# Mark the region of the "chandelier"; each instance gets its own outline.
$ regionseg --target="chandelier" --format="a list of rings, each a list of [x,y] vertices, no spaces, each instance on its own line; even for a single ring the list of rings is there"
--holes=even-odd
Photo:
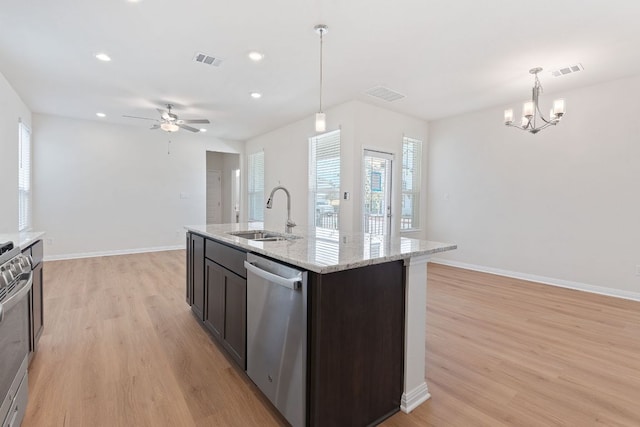
[[[551,125],[556,125],[564,115],[566,111],[564,99],[557,99],[553,101],[553,106],[550,112],[550,116],[548,120],[543,116],[539,106],[539,96],[543,89],[538,77],[538,73],[544,70],[540,67],[536,67],[529,71],[535,78],[532,90],[532,100],[524,103],[521,121],[519,125],[513,123],[514,118],[513,109],[507,109],[504,113],[504,124],[513,127],[535,134]]]
[[[326,25],[319,24],[314,27],[314,30],[319,34],[320,38],[320,78],[319,101],[319,110],[315,117],[315,132],[324,132],[326,129],[326,116],[322,109],[322,100],[323,78],[323,35],[327,33],[328,29]]]

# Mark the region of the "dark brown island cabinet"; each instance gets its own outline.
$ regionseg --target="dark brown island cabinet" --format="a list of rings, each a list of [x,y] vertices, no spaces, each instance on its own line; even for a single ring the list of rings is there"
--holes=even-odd
[[[187,300],[196,316],[241,368],[246,371],[246,271],[244,264],[246,257],[246,252],[227,246],[193,233],[187,233]]]
[[[404,350],[404,263],[399,260],[323,274],[308,271],[307,326],[307,350],[306,425],[315,427],[332,426],[363,426],[376,425],[400,409],[403,386]],[[247,256],[245,249],[222,243],[193,232],[187,232],[187,300],[195,316],[236,362],[241,369],[246,371],[246,271],[243,264]]]
[[[31,257],[32,261],[33,284],[28,296],[29,316],[29,344],[30,348],[29,359],[30,363],[37,349],[39,339],[42,334],[44,326],[43,297],[43,244],[42,240],[38,240],[22,250],[22,253]]]

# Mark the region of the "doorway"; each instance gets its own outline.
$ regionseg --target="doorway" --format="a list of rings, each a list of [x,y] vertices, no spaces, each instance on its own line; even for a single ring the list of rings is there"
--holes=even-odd
[[[362,195],[363,193],[363,231],[366,233],[387,235],[391,233],[391,185],[393,154],[379,151],[365,149],[363,156],[363,169],[364,173]]]
[[[214,224],[239,222],[240,200],[240,155],[236,153],[226,153],[220,152],[206,151],[206,209],[205,216],[207,224]]]
[[[221,171],[217,170],[207,170],[207,195],[206,199],[207,209],[207,224],[217,224],[222,223],[222,192]]]

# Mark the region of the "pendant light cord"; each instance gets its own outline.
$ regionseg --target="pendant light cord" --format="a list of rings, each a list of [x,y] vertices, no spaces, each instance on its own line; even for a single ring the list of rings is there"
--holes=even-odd
[[[324,30],[321,29],[320,32],[320,84],[319,105],[319,112],[322,112],[322,100],[323,78],[323,38]]]

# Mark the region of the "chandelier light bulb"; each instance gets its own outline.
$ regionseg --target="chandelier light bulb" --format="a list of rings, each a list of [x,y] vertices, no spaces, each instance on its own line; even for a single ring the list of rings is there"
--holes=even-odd
[[[565,100],[563,99],[556,99],[558,100],[554,100],[553,107],[553,115],[557,116],[558,118],[563,116],[565,112],[566,108],[565,107]]]
[[[505,124],[509,124],[513,123],[514,113],[513,114],[513,109],[506,109],[504,113],[504,120]]]
[[[534,114],[534,102],[532,101],[528,101],[524,103],[523,108],[523,116],[529,118],[533,116]]]

